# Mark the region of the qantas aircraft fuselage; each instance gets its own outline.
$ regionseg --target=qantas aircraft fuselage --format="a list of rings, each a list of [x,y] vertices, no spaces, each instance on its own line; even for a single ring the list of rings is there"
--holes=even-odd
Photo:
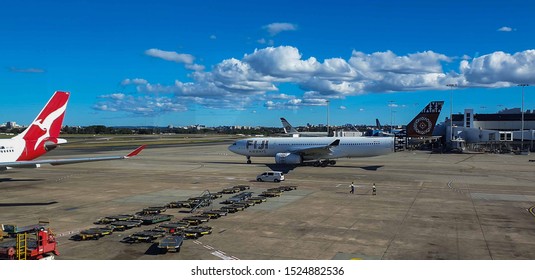
[[[57,90],[33,122],[20,134],[10,139],[4,139],[0,140],[0,171],[15,168],[34,168],[39,167],[43,164],[57,165],[96,161],[126,159],[134,156],[144,149],[145,145],[141,146],[127,155],[121,156],[110,156],[86,158],[53,159],[39,160],[34,160],[60,145],[68,142],[64,139],[59,138],[59,136],[70,93]]]
[[[49,151],[53,149],[58,145],[66,143],[65,139],[58,138],[53,140],[49,139],[45,141],[40,144],[35,141],[30,141],[27,143],[24,139],[16,138],[11,139],[0,139],[0,162],[13,162],[25,160],[32,160],[39,157]],[[30,148],[27,148],[26,144],[30,144]]]

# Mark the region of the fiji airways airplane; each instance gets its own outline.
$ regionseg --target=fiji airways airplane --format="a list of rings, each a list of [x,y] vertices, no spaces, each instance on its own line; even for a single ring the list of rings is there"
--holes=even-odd
[[[20,134],[10,139],[0,139],[0,171],[15,168],[37,168],[44,164],[57,165],[96,161],[126,159],[134,156],[141,152],[145,147],[145,145],[139,147],[127,155],[84,158],[54,159],[46,160],[34,160],[49,151],[55,149],[58,145],[68,143],[65,139],[58,138],[59,136],[67,105],[70,94],[68,92],[56,91],[52,97],[29,127]]]
[[[302,164],[308,161],[312,161],[315,166],[324,166],[336,164],[335,158],[369,157],[383,155],[390,153],[394,151],[394,137],[308,137],[304,138],[300,137],[264,137],[262,138],[251,138],[239,140],[228,147],[229,150],[237,154],[244,155],[247,159],[247,163],[251,163],[251,157],[274,157],[277,164]],[[407,135],[413,137],[418,136],[423,137],[431,135],[443,105],[443,101],[435,101],[428,104],[407,126]]]

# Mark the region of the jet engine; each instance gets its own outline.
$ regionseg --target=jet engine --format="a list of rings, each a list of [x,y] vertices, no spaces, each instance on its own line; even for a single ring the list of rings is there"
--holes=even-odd
[[[278,164],[301,164],[303,161],[302,156],[297,154],[289,153],[277,153],[275,156],[275,162]]]

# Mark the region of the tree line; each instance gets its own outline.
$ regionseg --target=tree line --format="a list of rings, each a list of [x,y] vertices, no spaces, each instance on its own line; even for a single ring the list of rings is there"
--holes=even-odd
[[[262,127],[237,129],[232,127],[201,128],[191,127],[110,127],[102,125],[92,125],[83,127],[79,126],[64,126],[61,131],[61,134],[77,134],[102,135],[106,134],[117,135],[139,135],[162,134],[233,134],[256,135],[270,135],[283,133],[282,128]],[[7,133],[18,134],[25,130],[25,127],[19,128],[12,128],[0,127],[0,133]]]

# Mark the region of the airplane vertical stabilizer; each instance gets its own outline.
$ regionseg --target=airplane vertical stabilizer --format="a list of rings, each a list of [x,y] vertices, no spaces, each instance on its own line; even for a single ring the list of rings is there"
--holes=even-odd
[[[282,123],[284,130],[286,134],[295,134],[299,133],[286,119],[281,117],[280,119]]]
[[[444,101],[431,101],[407,126],[407,137],[419,137],[432,136],[433,131],[441,111]]]
[[[48,145],[53,146],[58,143],[58,139],[61,129],[70,93],[61,91],[56,91],[49,101],[28,128],[18,135],[12,138],[16,140],[24,140],[25,144],[24,152],[18,160],[31,160],[45,153]]]

